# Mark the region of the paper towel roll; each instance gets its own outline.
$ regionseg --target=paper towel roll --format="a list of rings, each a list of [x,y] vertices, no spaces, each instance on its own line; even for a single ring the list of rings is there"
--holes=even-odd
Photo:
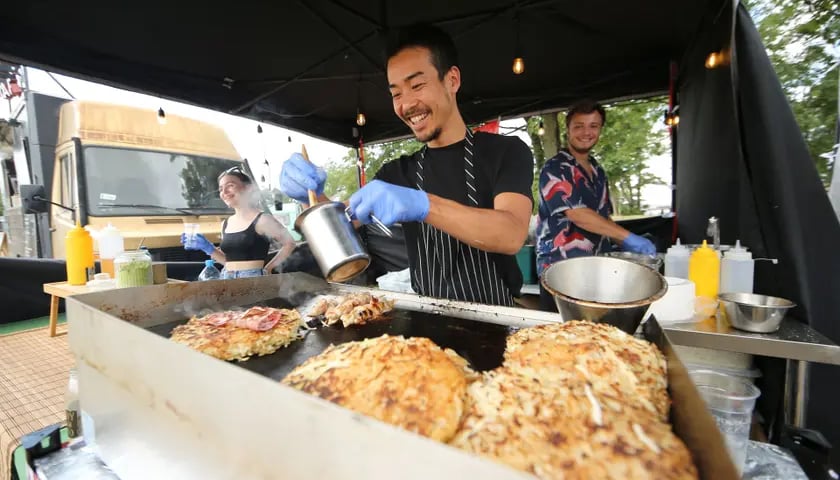
[[[652,303],[650,308],[647,313],[647,317],[654,315],[660,324],[674,322],[689,320],[694,316],[695,285],[692,281],[685,279],[673,277],[665,277],[668,284],[668,289],[666,294],[660,299]]]

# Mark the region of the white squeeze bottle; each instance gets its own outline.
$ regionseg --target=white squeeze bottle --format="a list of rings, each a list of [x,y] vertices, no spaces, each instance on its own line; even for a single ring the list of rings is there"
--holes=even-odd
[[[678,238],[675,244],[667,250],[664,260],[665,272],[665,277],[673,277],[677,278],[688,279],[690,252],[688,248],[680,243],[680,239]]]
[[[754,279],[754,260],[751,253],[746,248],[741,246],[739,239],[735,246],[724,253],[721,265],[720,293],[753,293]]]
[[[118,255],[124,251],[124,238],[118,229],[109,223],[97,236],[98,252],[100,259],[100,265],[102,273],[108,273],[111,279],[116,278],[114,268],[114,260]]]

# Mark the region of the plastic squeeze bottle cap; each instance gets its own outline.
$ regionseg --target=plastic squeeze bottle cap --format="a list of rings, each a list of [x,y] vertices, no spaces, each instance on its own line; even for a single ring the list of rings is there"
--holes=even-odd
[[[734,260],[752,260],[752,255],[746,247],[741,246],[740,240],[736,240],[736,245],[724,253],[724,258]]]
[[[690,253],[688,248],[684,245],[682,245],[678,237],[675,244],[667,249],[666,253],[667,255],[688,256]]]

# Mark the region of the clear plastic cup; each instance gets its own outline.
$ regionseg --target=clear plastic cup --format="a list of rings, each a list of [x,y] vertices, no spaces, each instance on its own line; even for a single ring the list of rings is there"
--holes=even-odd
[[[195,223],[184,223],[184,232],[186,236],[186,241],[190,242],[194,241],[195,237],[199,232],[200,225]]]
[[[699,369],[688,371],[691,377],[725,439],[727,448],[734,464],[741,475],[745,461],[754,406],[757,398],[761,391],[746,379],[710,370]]]

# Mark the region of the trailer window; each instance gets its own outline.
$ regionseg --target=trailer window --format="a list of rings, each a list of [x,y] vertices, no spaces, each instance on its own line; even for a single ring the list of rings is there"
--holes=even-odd
[[[155,215],[183,215],[185,209],[202,213],[225,213],[230,211],[218,196],[217,175],[223,171],[242,162],[194,155],[121,148],[95,147],[84,148],[85,171],[89,213],[96,216]]]
[[[70,153],[67,153],[59,157],[59,171],[61,176],[60,181],[60,198],[61,204],[70,207],[76,207],[75,196],[75,170],[72,165],[72,157]]]

